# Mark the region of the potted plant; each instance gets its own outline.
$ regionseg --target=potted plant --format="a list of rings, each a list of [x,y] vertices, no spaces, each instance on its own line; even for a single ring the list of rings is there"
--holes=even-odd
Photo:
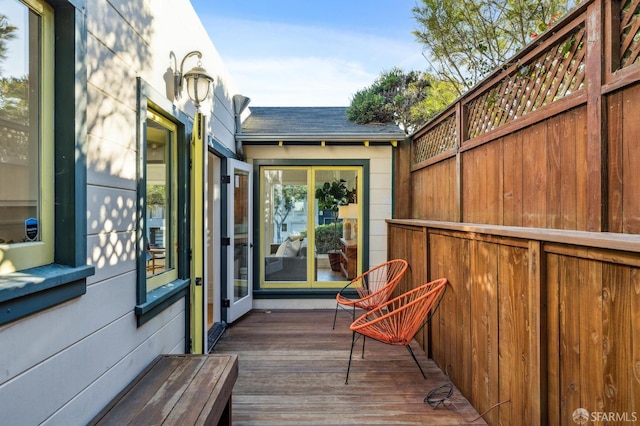
[[[318,201],[318,205],[319,209],[332,212],[333,216],[334,231],[331,244],[335,249],[327,251],[332,271],[340,271],[340,260],[339,239],[337,222],[339,206],[348,204],[349,198],[352,192],[348,190],[345,179],[335,179],[331,182],[324,182],[324,184],[316,189],[315,193],[315,197]]]

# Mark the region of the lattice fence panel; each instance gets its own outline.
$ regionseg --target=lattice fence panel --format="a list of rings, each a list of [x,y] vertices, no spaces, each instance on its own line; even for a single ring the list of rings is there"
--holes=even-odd
[[[584,39],[585,34],[584,26],[579,26],[565,37],[551,46],[527,63],[520,66],[512,73],[474,100],[468,106],[468,138],[473,138],[499,127],[583,88],[585,75],[585,66],[584,62],[586,50]]]
[[[452,115],[423,135],[413,140],[412,159],[412,164],[416,164],[426,160],[455,147],[457,138],[455,115]]]
[[[620,52],[621,56],[620,61],[620,69],[635,63],[640,62],[640,0],[625,0],[620,13]]]

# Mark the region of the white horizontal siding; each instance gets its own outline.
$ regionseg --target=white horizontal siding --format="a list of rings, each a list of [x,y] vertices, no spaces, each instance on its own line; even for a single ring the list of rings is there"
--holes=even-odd
[[[202,64],[215,78],[213,98],[201,107],[215,138],[234,151],[234,120],[231,98],[236,92],[219,55],[188,0],[89,0],[87,6],[87,123],[88,140],[85,151],[87,166],[87,263],[96,267],[96,274],[89,278],[86,294],[58,306],[0,327],[0,423],[16,425],[45,423],[59,425],[84,424],[95,414],[152,360],[160,353],[183,353],[185,345],[185,302],[180,300],[142,326],[137,326],[134,310],[136,303],[136,256],[135,235],[137,227],[136,199],[137,127],[137,76],[169,101],[173,101],[172,75],[170,53],[175,53],[178,67],[185,53],[197,49],[203,53]],[[194,109],[186,94],[173,104],[192,117]],[[198,58],[191,58],[184,67],[194,67]]]
[[[89,186],[87,193],[87,232],[91,235],[97,232],[104,233],[109,233],[125,231],[134,231],[137,215],[136,196],[136,192],[132,191],[125,191],[114,188],[99,186]]]
[[[111,398],[120,390],[158,354],[170,352],[176,346],[176,336],[184,333],[184,302],[176,304],[133,334],[130,330],[135,324],[135,315],[131,312],[97,330],[21,374],[18,380],[14,380],[0,387],[0,405],[4,405],[4,401],[12,401],[6,406],[2,406],[3,420],[6,424],[19,425],[37,424],[55,415],[51,420],[51,424],[85,424]],[[82,394],[93,385],[103,389],[103,394],[92,400],[82,398]],[[124,374],[111,375],[110,370],[119,364],[124,367]],[[73,327],[73,321],[67,318],[67,327]],[[67,409],[76,411],[67,413]]]

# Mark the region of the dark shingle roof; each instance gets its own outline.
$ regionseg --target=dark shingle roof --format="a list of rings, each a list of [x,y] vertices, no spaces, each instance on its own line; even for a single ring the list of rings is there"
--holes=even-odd
[[[348,120],[346,114],[346,107],[250,107],[251,115],[242,123],[242,134],[237,136],[244,140],[285,140],[289,139],[356,140],[369,139],[376,140],[403,139],[406,135],[396,124],[381,124],[377,123],[360,125]]]

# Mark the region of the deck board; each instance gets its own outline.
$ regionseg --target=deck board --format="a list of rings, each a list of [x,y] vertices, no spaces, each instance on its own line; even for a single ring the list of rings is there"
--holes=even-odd
[[[233,425],[320,425],[343,424],[362,425],[366,424],[447,425],[486,424],[464,397],[456,389],[448,402],[434,410],[423,401],[429,391],[449,381],[434,362],[421,353],[417,345],[412,347],[427,376],[425,381],[405,348],[386,345],[370,340],[366,342],[365,359],[361,359],[361,343],[356,344],[348,386],[344,384],[351,340],[350,315],[339,313],[336,329],[332,331],[333,310],[256,310],[229,326],[211,353],[231,353],[239,355],[239,375],[233,390]]]

